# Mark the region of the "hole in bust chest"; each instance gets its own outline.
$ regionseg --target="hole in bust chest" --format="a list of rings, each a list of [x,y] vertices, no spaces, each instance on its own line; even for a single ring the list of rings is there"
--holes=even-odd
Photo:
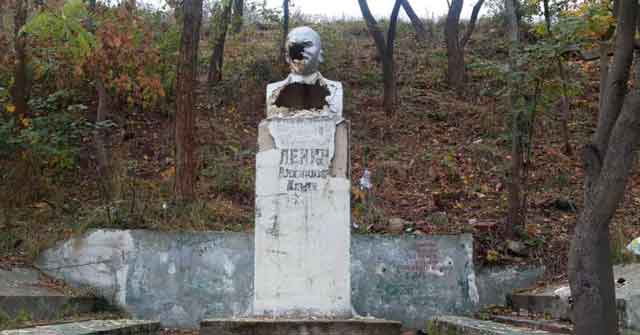
[[[288,108],[291,110],[300,110],[323,109],[326,104],[327,106],[326,99],[330,94],[328,89],[316,83],[312,85],[299,83],[294,83],[284,87],[276,99],[275,104],[278,107],[283,107]]]

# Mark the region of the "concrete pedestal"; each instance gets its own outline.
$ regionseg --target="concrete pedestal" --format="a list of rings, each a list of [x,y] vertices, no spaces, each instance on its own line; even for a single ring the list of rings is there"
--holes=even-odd
[[[259,319],[210,319],[201,322],[200,334],[203,335],[399,335],[401,330],[401,326],[400,322],[383,320],[363,319],[333,320],[310,320],[276,319],[269,320]]]

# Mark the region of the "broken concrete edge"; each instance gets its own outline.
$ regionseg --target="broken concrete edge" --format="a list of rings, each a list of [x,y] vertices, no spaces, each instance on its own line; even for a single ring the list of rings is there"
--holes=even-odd
[[[90,335],[94,334],[109,335],[113,335],[122,334],[124,330],[128,334],[156,334],[162,329],[159,321],[140,320],[120,319],[115,320],[94,320],[78,322],[69,322],[57,324],[27,328],[0,331],[0,335],[71,335]]]
[[[276,118],[289,118],[295,116],[335,116],[342,119],[343,109],[343,90],[342,83],[329,80],[323,77],[319,71],[308,75],[291,74],[285,79],[281,81],[268,84],[266,95],[267,119]],[[280,107],[276,105],[276,101],[284,88],[295,83],[310,85],[320,85],[329,91],[329,95],[325,99],[326,103],[321,110],[314,109],[308,110],[299,110],[293,111],[286,107]]]

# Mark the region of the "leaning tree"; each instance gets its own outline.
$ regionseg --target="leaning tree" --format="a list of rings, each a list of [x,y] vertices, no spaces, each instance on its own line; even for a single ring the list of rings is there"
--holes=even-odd
[[[212,38],[213,44],[213,48],[210,60],[207,81],[209,85],[214,85],[222,80],[222,74],[224,55],[224,51],[229,27],[231,19],[232,7],[237,3],[243,1],[222,0],[217,3],[215,8],[212,22],[213,28]]]
[[[410,4],[408,0],[402,0],[402,6],[410,20],[416,32],[417,39],[422,43],[426,42],[428,38],[428,34],[426,29],[422,21],[415,12]]]
[[[368,29],[375,43],[379,58],[382,64],[384,89],[383,98],[383,103],[384,109],[387,114],[391,114],[395,112],[395,106],[397,99],[397,92],[395,76],[394,61],[394,47],[396,32],[397,21],[400,8],[403,0],[396,0],[393,8],[389,22],[389,26],[386,39],[382,31],[370,10],[366,0],[358,0],[358,2]]]
[[[571,246],[569,258],[569,278],[573,301],[573,315],[576,335],[617,335],[617,320],[614,282],[609,235],[610,222],[623,198],[628,180],[634,166],[640,142],[640,89],[637,87],[629,88],[630,70],[633,62],[634,46],[639,6],[637,0],[619,0],[614,55],[610,69],[603,79],[605,85],[601,85],[603,101],[600,106],[597,125],[592,140],[583,148],[583,160],[585,175],[583,209],[579,215]],[[634,81],[640,80],[640,74],[636,71]]]

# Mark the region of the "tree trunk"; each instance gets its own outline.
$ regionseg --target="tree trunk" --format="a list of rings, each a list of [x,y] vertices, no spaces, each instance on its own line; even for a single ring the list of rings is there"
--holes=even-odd
[[[463,38],[459,38],[460,21],[460,17],[464,2],[464,0],[453,0],[448,11],[445,27],[445,40],[447,48],[448,65],[447,68],[447,84],[460,92],[464,87],[466,70],[465,72],[464,50],[473,33],[478,18],[479,12],[485,0],[478,0],[473,8],[471,17]]]
[[[393,114],[395,110],[395,105],[397,101],[397,91],[395,78],[394,63],[393,57],[397,20],[402,0],[396,0],[391,14],[387,42],[384,35],[377,22],[371,13],[366,0],[358,0],[363,16],[369,32],[373,39],[380,59],[382,64],[384,92],[383,95],[383,109],[388,114]]]
[[[402,0],[402,6],[404,10],[410,19],[413,26],[415,30],[418,41],[425,44],[428,38],[428,35],[423,23],[413,9],[408,0]]]
[[[289,21],[290,17],[289,12],[289,0],[283,0],[283,14],[282,35],[282,39],[280,47],[281,53],[281,60],[285,62],[286,62],[286,53],[287,55],[286,44],[287,36],[289,32]]]
[[[214,15],[213,26],[214,24],[213,35],[213,49],[210,61],[208,76],[208,85],[216,85],[222,78],[224,51],[228,28],[231,15],[231,1],[227,1],[226,4],[223,0],[222,8],[219,8]]]
[[[16,115],[27,116],[29,112],[28,104],[27,104],[29,92],[28,93],[29,86],[28,82],[27,65],[26,40],[24,36],[21,36],[20,31],[26,23],[28,12],[28,0],[16,0],[16,8],[14,20],[14,45],[16,57],[14,72],[14,83],[11,90],[13,102],[16,108]]]
[[[511,44],[510,49],[516,48],[519,40],[519,23],[516,11],[517,4],[517,0],[505,0],[505,19],[507,34],[508,42]],[[512,62],[515,60],[511,60]]]
[[[383,101],[384,110],[389,116],[395,112],[395,107],[397,103],[397,90],[395,74],[394,53],[394,47],[396,35],[397,22],[400,8],[403,0],[396,0],[396,1],[391,14],[387,37],[387,46],[383,63],[384,96]]]
[[[520,123],[521,114],[516,104],[518,95],[517,84],[510,79],[508,99],[508,107],[512,115],[511,135],[512,139],[511,158],[510,178],[508,186],[508,220],[506,230],[507,236],[513,236],[515,232],[515,228],[523,225],[524,220],[522,204],[522,182],[523,162],[522,133]],[[519,40],[518,35],[518,25],[515,0],[505,0],[505,15],[507,26],[507,32],[509,47],[509,65],[510,71],[516,71],[516,60]]]
[[[100,126],[102,122],[106,121],[110,113],[110,106],[111,100],[100,73],[97,73],[95,77],[95,86],[98,102],[95,119],[96,127],[93,138],[97,167],[97,173],[99,177],[100,190],[104,199],[108,202],[113,201],[116,195],[116,187],[111,162],[110,153],[107,147],[105,136],[106,130]],[[95,26],[92,15],[86,23],[86,27],[88,31],[95,33]],[[88,5],[88,9],[91,14],[95,14],[96,6],[96,0],[89,0]]]
[[[549,0],[543,0],[543,12],[548,35],[551,35],[551,16],[549,4]]]
[[[126,0],[122,2],[122,4],[128,12],[132,13],[133,12],[137,9],[137,4],[136,0]]]
[[[637,111],[640,107],[640,91],[636,88],[633,93],[628,93],[628,81],[633,58],[634,38],[637,25],[638,11],[638,4],[636,0],[621,0],[617,6],[619,8],[615,50],[611,72],[606,77],[606,84],[602,85],[600,108],[597,127],[591,143],[586,146],[583,152],[583,160],[585,168],[584,200],[583,209],[579,216],[571,246],[569,257],[569,278],[573,301],[573,318],[576,335],[613,335],[618,333],[614,280],[612,268],[609,232],[610,222],[624,196],[626,186],[636,160],[636,152],[640,144],[640,115]],[[601,62],[608,58],[601,54]]]
[[[94,138],[94,143],[96,152],[97,170],[101,186],[101,189],[104,199],[110,203],[115,197],[115,182],[111,165],[110,155],[106,145],[105,135],[105,131],[106,130],[99,126],[95,129]],[[110,98],[101,78],[98,76],[95,81],[96,89],[98,96],[98,107],[97,107],[95,123],[99,125],[106,120],[109,113]]]
[[[244,17],[244,0],[233,0],[233,33],[237,34],[241,32],[243,25]]]
[[[176,147],[176,168],[175,193],[178,200],[191,201],[195,199],[195,192],[197,163],[195,154],[196,150],[196,133],[194,109],[195,105],[195,92],[197,77],[199,34],[202,16],[202,0],[183,0],[183,12],[184,16],[177,75],[175,135]]]
[[[463,50],[460,45],[459,34],[459,21],[464,1],[462,0],[453,0],[448,12],[445,27],[445,39],[447,50],[447,56],[448,60],[447,69],[447,84],[459,91],[464,87],[464,81],[465,71]]]

